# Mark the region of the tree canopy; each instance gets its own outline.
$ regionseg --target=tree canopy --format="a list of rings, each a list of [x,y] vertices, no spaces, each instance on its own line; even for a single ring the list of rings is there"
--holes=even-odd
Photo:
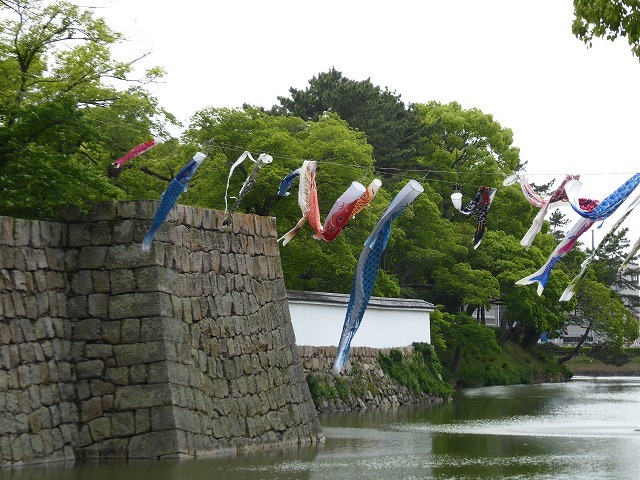
[[[573,0],[575,16],[572,27],[573,34],[590,47],[594,37],[602,38],[613,41],[620,37],[626,37],[634,56],[640,57],[640,3],[636,0]]]
[[[157,199],[175,174],[197,150],[209,155],[180,202],[220,210],[225,209],[225,192],[233,200],[252,168],[248,159],[229,177],[230,167],[245,152],[270,154],[275,160],[261,169],[254,188],[240,201],[240,211],[276,217],[280,236],[292,228],[301,217],[295,182],[288,197],[277,196],[279,181],[307,160],[317,161],[318,200],[322,221],[340,195],[356,180],[366,186],[376,177],[384,183],[371,204],[350,221],[333,242],[318,241],[306,225],[280,251],[286,288],[349,293],[363,244],[393,197],[411,178],[421,182],[425,191],[394,221],[373,295],[421,298],[437,305],[446,320],[443,330],[456,340],[458,353],[472,350],[462,339],[468,334],[483,339],[475,324],[490,304],[504,304],[500,340],[513,339],[526,346],[533,345],[544,331],[557,336],[578,314],[618,343],[633,336],[631,317],[612,288],[624,287],[616,272],[624,249],[628,247],[624,230],[612,237],[591,266],[582,289],[571,302],[559,302],[560,293],[578,270],[586,254],[577,247],[557,264],[541,297],[532,287],[514,283],[542,265],[562,235],[562,214],[552,214],[528,250],[519,244],[537,212],[522,196],[518,186],[502,187],[502,179],[523,168],[512,131],[487,113],[452,102],[404,103],[396,93],[367,81],[350,80],[334,69],[313,76],[306,91],[290,89],[291,98],[279,97],[280,105],[268,109],[246,105],[241,109],[209,107],[196,112],[180,140],[168,138],[166,126],[175,120],[145,88],[145,83],[157,79],[163,69],[153,68],[142,79],[131,78],[136,58],[123,62],[111,58],[111,47],[123,38],[90,12],[66,1],[0,0],[0,10],[7,18],[0,30],[0,215],[54,219],[57,207],[68,203],[84,207],[103,199]],[[498,188],[486,220],[486,232],[479,248],[472,248],[478,217],[462,215],[451,203],[450,194],[459,190],[468,202],[482,185]],[[107,175],[107,165],[136,145],[158,134],[166,139],[140,160],[128,162],[116,181]],[[589,299],[588,287],[598,293]]]
[[[136,59],[126,62],[112,60],[110,48],[123,38],[107,26],[103,19],[95,18],[90,11],[64,1],[48,3],[37,0],[2,0],[0,4],[0,12],[5,19],[0,30],[0,181],[2,188],[0,212],[29,216],[54,218],[57,205],[73,203],[83,206],[102,199],[122,197],[122,193],[104,174],[107,165],[114,157],[151,136],[151,131],[157,134],[165,133],[162,121],[174,120],[143,87],[144,83],[154,80],[163,73],[159,68],[150,69],[145,77],[136,81],[129,77]],[[126,82],[127,88],[119,89],[114,86],[118,82]]]

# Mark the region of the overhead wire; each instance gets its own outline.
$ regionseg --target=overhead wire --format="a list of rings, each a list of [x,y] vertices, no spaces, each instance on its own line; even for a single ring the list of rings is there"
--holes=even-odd
[[[454,171],[448,170],[440,170],[429,168],[382,167],[372,167],[350,164],[325,159],[323,160],[315,160],[318,165],[329,165],[337,167],[356,169],[379,174],[383,176],[391,176],[395,177],[400,176],[406,178],[414,174],[420,177],[422,181],[426,181],[433,182],[455,186],[457,184],[478,188],[486,185],[476,185],[465,182],[449,180],[427,176],[441,174],[455,175],[459,177],[468,176],[472,176],[477,177],[481,176],[505,178],[509,176],[501,172]],[[218,148],[222,150],[238,152],[243,152],[247,149],[238,146],[222,144],[216,142],[213,148]],[[567,172],[532,172],[526,171],[526,175],[530,177],[541,176],[564,176]],[[581,176],[624,175],[631,175],[636,172],[596,172],[592,173],[581,173]],[[276,155],[271,154],[274,159],[280,159],[298,163],[304,161],[300,156]],[[313,160],[313,158],[304,158],[307,160]]]

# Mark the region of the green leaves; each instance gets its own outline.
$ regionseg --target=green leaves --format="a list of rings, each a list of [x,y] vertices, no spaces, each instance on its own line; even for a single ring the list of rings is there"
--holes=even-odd
[[[575,17],[572,26],[572,31],[575,36],[584,42],[587,46],[591,46],[594,37],[604,38],[611,41],[615,40],[619,37],[626,37],[633,53],[636,57],[640,57],[640,4],[634,0],[573,0]]]
[[[112,59],[110,48],[123,37],[109,28],[103,20],[94,18],[91,12],[64,1],[49,3],[33,0],[13,0],[0,3],[3,15],[7,17],[0,32],[0,176],[3,180],[0,202],[0,213],[41,218],[55,218],[57,206],[70,203],[85,208],[93,201],[126,197],[126,193],[106,178],[106,166],[121,154],[155,134],[165,134],[165,123],[175,123],[175,119],[157,105],[157,100],[146,91],[136,86],[123,91],[114,86],[114,79],[126,81],[133,62],[120,62]],[[155,79],[162,71],[152,68],[151,74]]]

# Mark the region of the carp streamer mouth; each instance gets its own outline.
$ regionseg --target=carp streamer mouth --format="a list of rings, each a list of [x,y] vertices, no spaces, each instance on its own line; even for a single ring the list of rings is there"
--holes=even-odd
[[[110,164],[107,168],[107,173],[109,177],[115,180],[119,177],[122,171],[122,169],[119,164],[118,164],[114,162]]]

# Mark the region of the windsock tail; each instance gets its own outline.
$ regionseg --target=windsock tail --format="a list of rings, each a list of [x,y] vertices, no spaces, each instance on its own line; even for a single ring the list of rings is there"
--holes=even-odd
[[[341,372],[349,356],[350,350],[350,345],[344,345],[342,349],[338,349],[338,353],[337,354],[332,368],[332,372],[337,375]]]
[[[296,232],[295,230],[291,230],[278,239],[278,242],[282,241],[282,245],[284,246],[295,237]]]
[[[477,225],[476,232],[474,238],[474,249],[476,249],[480,245],[486,229],[486,225],[483,223],[478,223]]]
[[[290,241],[294,238],[297,233],[304,225],[307,219],[307,215],[304,215],[291,230],[286,233],[281,237],[277,240],[283,242],[282,245],[284,246]]]
[[[550,273],[550,269],[547,269],[546,266],[529,276],[523,278],[517,281],[515,285],[528,285],[536,282],[538,283],[537,292],[540,297],[548,281]]]
[[[142,251],[150,251],[152,244],[155,232],[149,231],[145,236],[142,243]]]
[[[569,301],[574,295],[574,288],[576,284],[577,283],[571,282],[565,289],[559,299],[559,301]]]

